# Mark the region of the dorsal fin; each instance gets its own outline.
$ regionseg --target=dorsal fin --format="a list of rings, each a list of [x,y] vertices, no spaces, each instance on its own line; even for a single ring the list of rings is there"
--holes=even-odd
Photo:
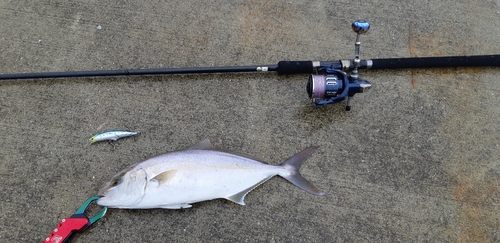
[[[193,145],[186,149],[188,150],[213,150],[216,148],[212,146],[209,139],[206,139],[194,145]]]

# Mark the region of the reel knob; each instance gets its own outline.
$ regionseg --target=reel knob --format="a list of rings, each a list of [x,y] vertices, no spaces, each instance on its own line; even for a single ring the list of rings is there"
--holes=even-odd
[[[367,21],[363,19],[359,19],[354,21],[351,26],[352,26],[353,31],[359,34],[363,34],[367,32],[370,28],[370,23]]]

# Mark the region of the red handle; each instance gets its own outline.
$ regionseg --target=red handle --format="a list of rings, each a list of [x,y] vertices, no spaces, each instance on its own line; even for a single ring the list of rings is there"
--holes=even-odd
[[[54,230],[43,242],[44,243],[61,243],[65,241],[70,236],[73,231],[77,231],[83,229],[89,223],[89,219],[87,217],[83,217],[81,218],[66,218],[62,220]]]

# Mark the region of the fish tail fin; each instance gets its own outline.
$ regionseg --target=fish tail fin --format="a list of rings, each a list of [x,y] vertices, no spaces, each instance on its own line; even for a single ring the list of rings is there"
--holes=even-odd
[[[284,178],[296,186],[312,194],[320,196],[326,195],[322,192],[311,183],[302,176],[299,171],[301,166],[319,147],[317,146],[312,146],[298,153],[281,164],[281,166],[287,169],[288,173],[284,174],[279,174]]]

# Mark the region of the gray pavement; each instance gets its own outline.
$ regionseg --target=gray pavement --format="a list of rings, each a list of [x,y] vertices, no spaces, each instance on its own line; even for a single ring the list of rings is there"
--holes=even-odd
[[[500,68],[449,68],[418,70],[362,71],[360,76],[375,84],[370,92],[356,96],[351,112],[344,111],[344,104],[316,108],[307,97],[305,90],[307,75],[279,76],[275,74],[225,74],[56,79],[0,82],[0,133],[3,137],[0,152],[0,242],[41,242],[62,219],[68,217],[118,171],[132,164],[162,153],[184,148],[208,137],[215,146],[254,155],[271,164],[277,164],[310,145],[321,146],[300,171],[327,195],[323,197],[312,196],[280,178],[273,178],[247,195],[245,207],[222,199],[198,203],[189,210],[128,210],[110,209],[105,217],[81,234],[75,234],[72,242],[500,242],[500,153],[499,112]],[[352,20],[363,17],[372,23],[372,28],[362,39],[362,58],[495,54],[500,54],[500,1],[433,0],[421,1],[374,0],[370,1],[207,1],[194,0],[172,1],[60,1],[42,0],[36,1],[2,0],[0,4],[0,73],[141,68],[274,64],[281,60],[333,60],[353,58],[355,34],[349,29]],[[105,143],[86,145],[92,134],[109,129],[128,129],[141,132],[139,136],[117,141],[115,148]]]

